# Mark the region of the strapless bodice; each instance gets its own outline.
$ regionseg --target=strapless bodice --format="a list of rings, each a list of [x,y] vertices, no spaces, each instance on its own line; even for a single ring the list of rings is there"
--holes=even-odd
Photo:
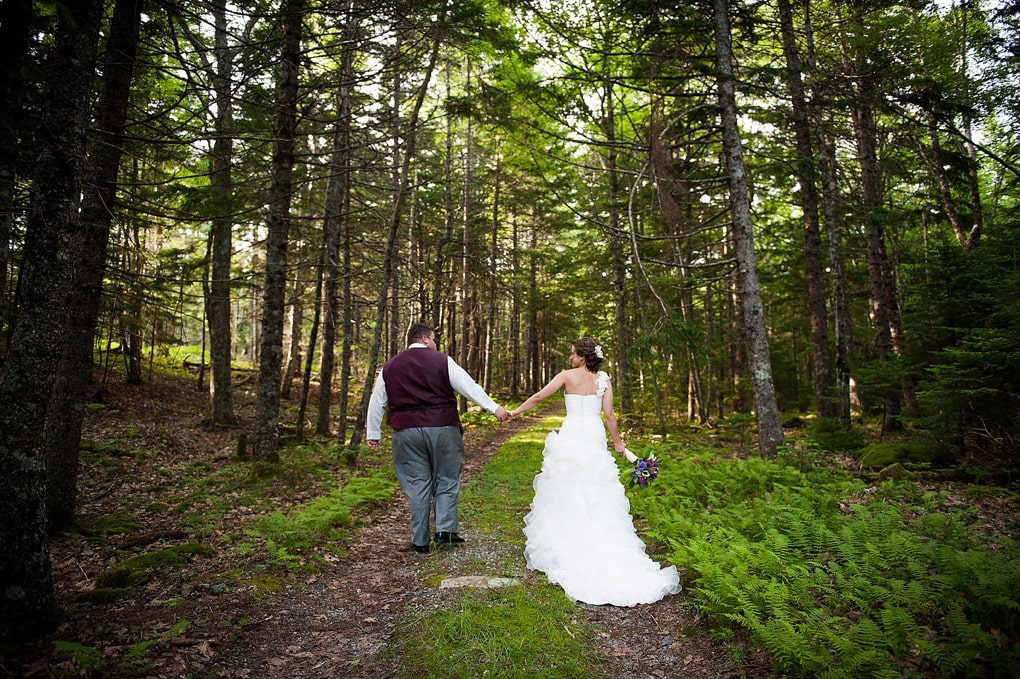
[[[589,416],[593,415],[597,416],[601,414],[601,407],[602,397],[599,395],[589,395],[565,394],[564,398],[567,416]]]

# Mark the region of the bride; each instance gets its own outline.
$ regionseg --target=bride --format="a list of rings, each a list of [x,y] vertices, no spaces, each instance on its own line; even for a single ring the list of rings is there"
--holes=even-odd
[[[588,337],[574,340],[569,359],[572,368],[563,371],[511,413],[517,417],[563,388],[567,413],[559,432],[551,431],[545,441],[542,470],[534,480],[535,496],[525,520],[527,568],[545,572],[550,582],[560,585],[570,599],[586,603],[625,606],[654,602],[681,589],[675,565],[663,569],[645,553],[645,545],[635,532],[619,471],[605,444],[607,427],[617,454],[624,454],[625,446],[620,436],[613,408],[613,391],[607,374],[599,369],[604,356],[601,347]],[[600,414],[605,416],[605,428]]]

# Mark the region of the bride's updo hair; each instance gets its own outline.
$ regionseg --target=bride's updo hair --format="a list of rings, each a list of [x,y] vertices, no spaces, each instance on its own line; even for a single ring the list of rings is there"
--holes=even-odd
[[[575,354],[585,359],[585,365],[587,370],[593,372],[597,372],[604,359],[602,348],[596,344],[594,340],[588,337],[572,340],[572,343]]]

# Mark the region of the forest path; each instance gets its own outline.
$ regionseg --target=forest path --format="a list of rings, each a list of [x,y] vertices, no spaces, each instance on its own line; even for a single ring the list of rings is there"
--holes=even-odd
[[[347,677],[351,679],[376,679],[394,676],[400,668],[401,655],[386,651],[403,621],[441,609],[457,595],[456,590],[437,586],[446,576],[500,576],[496,569],[507,546],[498,544],[494,537],[466,531],[467,543],[455,549],[421,555],[410,550],[407,502],[400,491],[389,509],[378,513],[351,538],[348,557],[335,564],[335,570],[310,578],[303,586],[290,588],[265,603],[264,609],[228,643],[223,643],[210,658],[182,657],[180,672],[204,663],[203,676],[246,677]],[[629,608],[578,604],[582,617],[597,633],[597,651],[603,656],[610,675],[621,679],[756,676],[740,669],[731,648],[712,638],[692,607],[684,605],[684,592],[653,604]],[[535,422],[524,418],[498,427],[467,429],[463,480],[466,484],[509,439]],[[563,404],[554,404],[540,412],[549,415]]]
[[[83,519],[125,515],[142,524],[123,534],[109,534],[104,539],[59,538],[50,549],[58,600],[70,613],[56,632],[18,656],[0,657],[0,677],[339,677],[373,679],[396,676],[402,664],[397,637],[402,624],[453,605],[460,592],[439,587],[446,577],[504,575],[508,561],[521,580],[542,576],[527,572],[519,548],[473,530],[469,522],[462,522],[467,545],[422,556],[410,550],[406,499],[398,489],[392,502],[363,513],[342,558],[328,555],[315,574],[300,568],[282,579],[255,555],[232,549],[193,559],[182,569],[166,569],[128,597],[107,603],[75,604],[76,597],[93,589],[96,577],[112,564],[136,552],[190,540],[196,508],[175,511],[174,506],[202,478],[231,463],[237,431],[210,427],[204,421],[207,395],[185,379],[160,377],[134,388],[111,382],[101,408],[90,410],[85,433],[91,442],[111,449],[90,455],[83,464],[80,493]],[[767,669],[734,660],[734,647],[716,640],[692,606],[686,605],[687,589],[656,604],[627,608],[578,604],[578,619],[590,627],[609,674],[620,679],[766,677]],[[502,425],[466,428],[463,479],[466,484],[510,438],[537,423],[533,416]],[[242,535],[253,514],[239,503],[215,530],[216,535]],[[283,583],[283,590],[267,594],[272,587],[236,587],[239,582]],[[239,408],[248,416],[253,409],[250,394],[240,391]],[[316,491],[299,487],[294,503],[313,499]],[[554,401],[534,415],[554,414],[563,404]],[[158,541],[148,547],[132,546],[142,535]]]

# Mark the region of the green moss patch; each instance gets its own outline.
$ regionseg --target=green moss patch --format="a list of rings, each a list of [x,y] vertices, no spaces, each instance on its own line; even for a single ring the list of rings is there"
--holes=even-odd
[[[96,588],[114,588],[133,587],[148,581],[152,570],[168,567],[174,568],[182,566],[186,563],[188,555],[211,553],[212,549],[193,543],[189,543],[175,548],[155,550],[134,556],[114,565],[96,578]]]
[[[950,450],[944,446],[934,443],[902,441],[904,442],[884,442],[863,447],[853,453],[853,457],[865,467],[874,468],[885,468],[898,463],[905,466],[918,465],[937,467],[946,467],[955,465],[956,461]]]

